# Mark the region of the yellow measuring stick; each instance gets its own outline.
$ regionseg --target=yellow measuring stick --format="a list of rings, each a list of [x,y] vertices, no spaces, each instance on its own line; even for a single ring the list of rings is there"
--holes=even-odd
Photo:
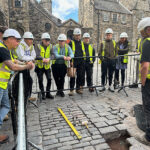
[[[68,119],[67,117],[62,110],[58,107],[57,110],[58,108],[58,110],[64,118],[70,127],[76,135],[79,140],[82,138],[78,132],[72,124]]]

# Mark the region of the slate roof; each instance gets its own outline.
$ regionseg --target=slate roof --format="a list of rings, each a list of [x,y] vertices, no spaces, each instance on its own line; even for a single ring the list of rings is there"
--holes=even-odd
[[[131,12],[120,3],[116,1],[118,0],[95,0],[95,8],[99,10],[107,11],[119,13],[127,14],[131,14]]]

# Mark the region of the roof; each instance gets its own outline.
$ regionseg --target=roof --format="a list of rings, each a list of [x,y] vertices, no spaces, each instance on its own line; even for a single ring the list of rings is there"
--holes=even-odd
[[[106,11],[119,13],[128,14],[132,14],[128,9],[116,0],[95,0],[95,7],[96,9]]]
[[[69,22],[74,22],[76,25],[81,26],[81,24],[80,24],[74,20],[73,19],[69,19],[65,21],[62,23],[62,26],[68,23]]]

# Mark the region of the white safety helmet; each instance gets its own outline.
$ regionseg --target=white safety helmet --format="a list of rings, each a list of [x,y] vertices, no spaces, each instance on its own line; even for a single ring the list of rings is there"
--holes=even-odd
[[[143,18],[138,24],[138,27],[137,28],[139,32],[143,30],[147,27],[150,26],[150,17],[145,17],[147,18]]]
[[[50,40],[51,39],[49,34],[47,33],[43,33],[41,37],[41,39],[49,39]]]
[[[60,34],[58,37],[58,41],[66,41],[67,39],[66,35],[64,34]]]
[[[113,34],[113,30],[111,28],[107,28],[109,29],[106,29],[105,34]]]
[[[81,29],[77,28],[75,28],[73,34],[76,35],[81,35]]]
[[[14,37],[17,39],[21,39],[21,37],[19,33],[19,32],[14,29],[9,29],[5,30],[5,31],[3,35],[3,38]]]
[[[120,35],[120,38],[128,38],[128,34],[126,32],[122,32]]]
[[[90,34],[88,33],[84,33],[83,36],[83,38],[90,38]]]
[[[34,39],[33,34],[30,32],[25,32],[23,36],[24,39]]]

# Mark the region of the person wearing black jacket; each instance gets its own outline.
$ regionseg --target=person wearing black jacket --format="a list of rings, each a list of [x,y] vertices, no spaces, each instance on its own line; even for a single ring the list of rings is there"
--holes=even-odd
[[[74,34],[74,38],[73,39],[69,44],[73,51],[73,52],[75,59],[72,60],[71,65],[72,66],[75,68],[76,68],[76,75],[77,73],[76,82],[76,92],[79,94],[83,94],[82,88],[84,85],[84,79],[85,81],[84,72],[85,62],[85,58],[75,58],[78,57],[84,57],[86,56],[85,51],[83,47],[84,44],[83,43],[81,40],[81,30],[79,28],[75,28],[73,34]],[[74,94],[75,78],[76,77],[71,77],[70,80],[70,90],[71,88],[69,95],[69,96],[73,96]]]
[[[124,86],[125,76],[125,69],[127,69],[128,60],[128,56],[127,56],[130,49],[130,44],[127,39],[128,37],[127,33],[125,32],[124,32],[120,34],[120,38],[119,42],[116,45],[116,52],[117,56],[121,55],[125,55],[123,56],[118,57],[117,61],[116,62],[115,78],[114,88],[118,88],[117,87],[119,84],[119,70],[121,70],[121,84],[122,88]]]
[[[89,87],[89,91],[92,92],[94,91],[94,88],[92,88],[93,84],[93,63],[95,62],[95,58],[91,58],[94,56],[95,56],[95,48],[94,50],[93,45],[89,44],[90,40],[90,36],[89,33],[84,33],[83,35],[83,39],[84,45],[86,56],[87,57],[85,63],[85,70],[87,85]]]

